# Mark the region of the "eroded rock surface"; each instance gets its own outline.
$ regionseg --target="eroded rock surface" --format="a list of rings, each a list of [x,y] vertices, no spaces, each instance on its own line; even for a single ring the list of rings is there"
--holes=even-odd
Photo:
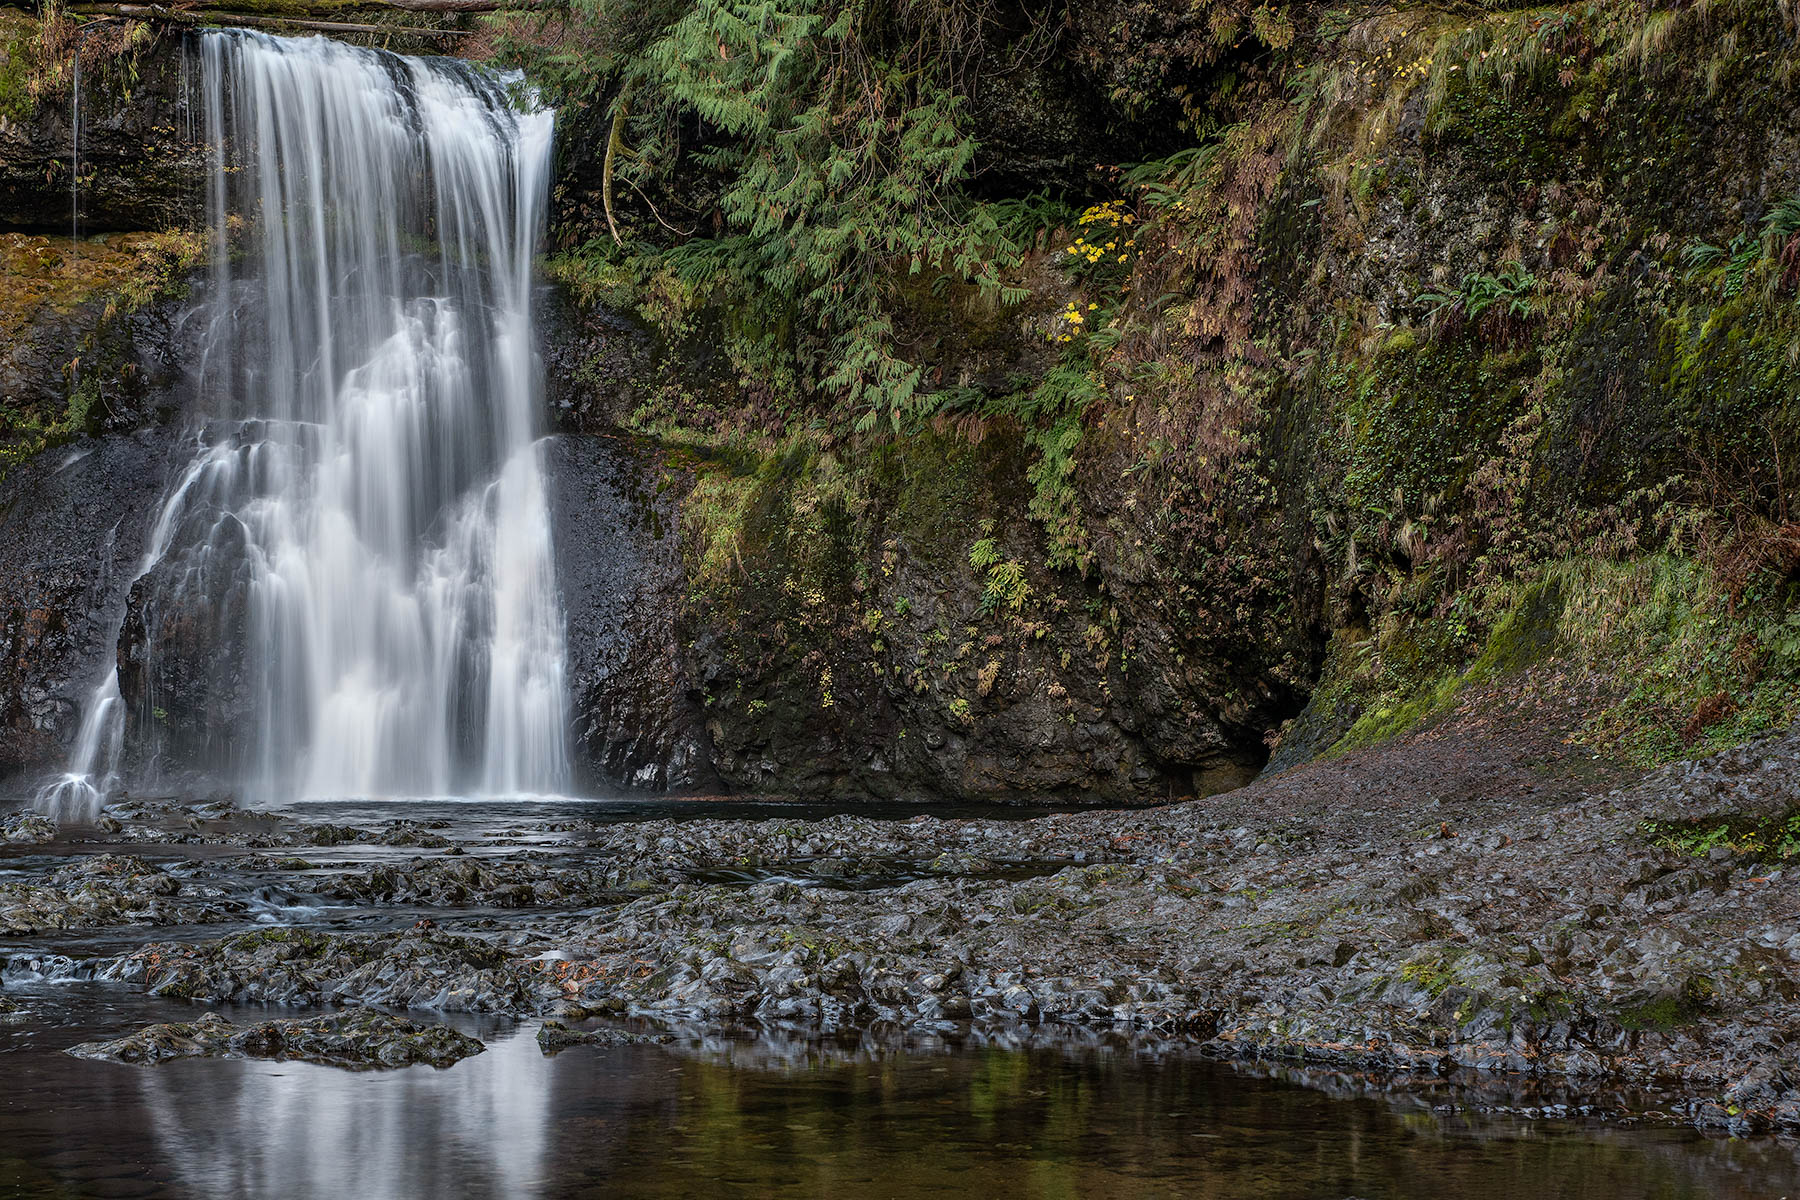
[[[78,1044],[66,1051],[76,1057],[135,1065],[153,1065],[181,1058],[210,1057],[296,1060],[348,1068],[375,1069],[427,1064],[440,1069],[486,1049],[480,1041],[442,1025],[418,1025],[404,1018],[374,1011],[360,1010],[302,1019],[266,1021],[240,1027],[216,1013],[207,1013],[195,1022],[152,1025],[118,1040]]]
[[[132,924],[183,925],[222,921],[242,911],[242,903],[226,898],[221,890],[195,878],[190,868],[173,872],[140,858],[107,854],[76,859],[53,869],[42,878],[23,882],[0,882],[0,934],[31,935],[54,931]]]

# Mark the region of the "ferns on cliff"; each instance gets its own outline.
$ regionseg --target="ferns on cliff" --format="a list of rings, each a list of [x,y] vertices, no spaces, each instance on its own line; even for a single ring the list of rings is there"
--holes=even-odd
[[[1286,48],[1297,35],[1290,4],[1261,0],[1124,0],[1098,15],[1072,5],[990,0],[574,0],[570,6],[498,17],[504,53],[529,67],[555,101],[588,104],[609,123],[602,186],[607,235],[582,253],[609,269],[647,277],[668,271],[712,311],[727,313],[728,351],[746,374],[760,378],[780,365],[813,394],[823,393],[863,431],[884,424],[898,430],[943,408],[946,396],[905,345],[899,318],[910,275],[950,279],[1001,305],[1021,302],[1028,293],[1002,283],[1032,245],[1069,212],[1054,201],[989,201],[970,194],[979,142],[970,105],[979,87],[1025,64],[1037,66],[1066,50],[1120,110],[1141,116],[1153,107],[1192,127],[1203,109],[1192,73],[1244,52],[1246,45]]]
[[[698,0],[647,11],[621,0],[590,0],[577,11],[588,26],[620,40],[590,54],[587,41],[537,60],[540,75],[591,97],[603,94],[614,124],[604,183],[612,246],[594,245],[587,253],[612,260],[635,257],[639,272],[666,268],[701,302],[733,313],[734,356],[746,365],[786,361],[858,416],[859,429],[884,421],[896,428],[931,408],[920,367],[897,348],[891,289],[897,279],[927,271],[954,275],[1005,302],[1022,297],[1001,287],[1001,273],[1022,256],[1016,212],[972,202],[958,186],[970,175],[977,144],[966,114],[966,90],[992,16],[990,0]],[[683,230],[657,211],[659,225],[627,240],[612,219],[614,177],[639,193],[694,194]]]

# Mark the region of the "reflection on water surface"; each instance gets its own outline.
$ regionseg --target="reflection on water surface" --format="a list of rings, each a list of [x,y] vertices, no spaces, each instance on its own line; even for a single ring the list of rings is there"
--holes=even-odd
[[[68,1059],[59,1049],[87,1037],[195,1014],[194,1009],[76,983],[56,989],[63,1018],[0,1025],[0,1195],[332,1198],[767,1195],[842,1197],[1458,1197],[1734,1198],[1784,1195],[1800,1173],[1792,1144],[1709,1140],[1684,1131],[1473,1119],[1379,1099],[1343,1099],[1192,1058],[1155,1059],[1093,1048],[1026,1051],[984,1047],[939,1052],[793,1040],[684,1038],[671,1045],[541,1054],[528,1024],[458,1021],[491,1048],[447,1070],[355,1073],[297,1063],[193,1061],[142,1069]],[[31,986],[9,993],[30,1002]]]

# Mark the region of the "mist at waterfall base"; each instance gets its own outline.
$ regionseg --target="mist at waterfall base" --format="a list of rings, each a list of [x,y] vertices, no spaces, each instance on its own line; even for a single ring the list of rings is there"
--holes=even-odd
[[[116,661],[93,686],[68,772],[40,791],[39,805],[64,819],[96,816],[129,756],[139,774],[198,767],[226,780],[253,804],[330,797],[559,794],[566,791],[564,648],[538,433],[542,373],[533,353],[531,270],[547,189],[553,116],[519,94],[518,83],[454,60],[407,58],[329,41],[213,31],[198,40],[211,165],[212,258],[186,465],[175,472],[137,572],[149,633],[142,653],[155,654],[157,622],[202,620],[220,655],[240,654],[255,734],[207,746],[205,763],[168,763],[158,742],[155,695],[134,715],[121,695]]]

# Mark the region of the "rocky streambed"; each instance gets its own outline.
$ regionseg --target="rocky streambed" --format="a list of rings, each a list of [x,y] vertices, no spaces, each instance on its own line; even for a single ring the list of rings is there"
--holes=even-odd
[[[1427,1089],[1471,1108],[1544,1108],[1747,1132],[1800,1131],[1800,1082],[1790,1040],[1800,1028],[1800,844],[1800,737],[1792,734],[1637,777],[1573,747],[1547,756],[1454,720],[1401,745],[1298,769],[1222,797],[1144,810],[1066,813],[1027,819],[913,817],[534,819],[528,809],[485,824],[447,817],[348,822],[243,812],[229,805],[121,804],[100,829],[57,832],[23,821],[0,863],[6,980],[85,979],[206,1004],[421,1010],[554,1019],[553,1043],[633,1041],[669,1028],[790,1030],[794,1034],[1121,1044],[1380,1076],[1383,1088]]]

